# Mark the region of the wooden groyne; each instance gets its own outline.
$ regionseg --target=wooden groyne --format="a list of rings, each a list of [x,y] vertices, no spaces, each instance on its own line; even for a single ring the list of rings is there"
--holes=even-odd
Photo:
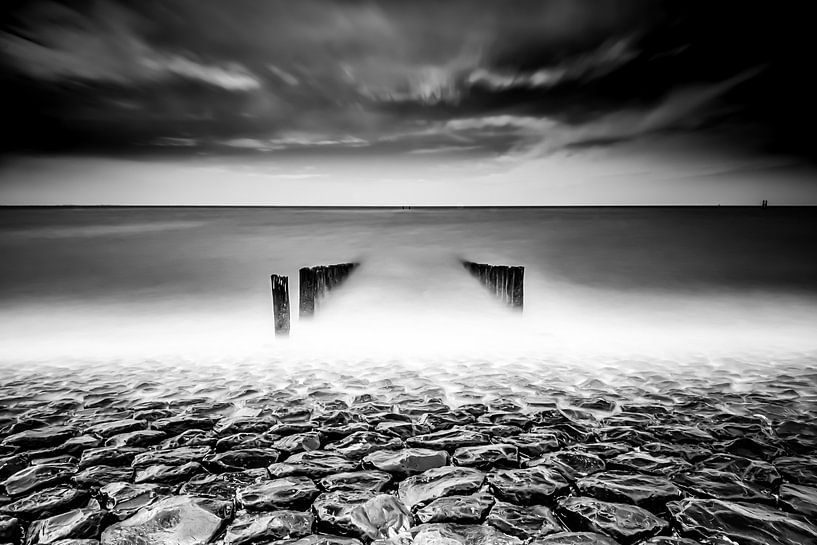
[[[515,309],[522,310],[523,304],[524,266],[509,266],[484,264],[467,261],[462,261],[465,268],[487,288],[495,295],[497,299]]]
[[[271,277],[271,281],[273,305],[274,326],[276,336],[285,336],[289,334],[290,330],[290,307],[288,283],[288,277],[274,274]]]
[[[340,264],[300,268],[299,273],[299,317],[311,317],[315,312],[321,301],[329,291],[341,284],[359,264],[355,263],[342,263]]]

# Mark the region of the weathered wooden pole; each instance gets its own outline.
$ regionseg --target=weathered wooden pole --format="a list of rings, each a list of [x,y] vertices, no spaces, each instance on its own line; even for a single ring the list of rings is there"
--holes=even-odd
[[[288,284],[288,277],[272,274],[271,281],[273,305],[274,325],[276,336],[285,336],[289,335],[290,329],[290,308]]]
[[[465,268],[487,288],[502,302],[518,310],[522,310],[523,306],[524,266],[510,266],[483,264],[466,261],[462,261]]]
[[[299,317],[304,318],[313,316],[322,299],[334,288],[341,284],[358,265],[358,263],[342,263],[333,265],[300,268],[299,273]]]

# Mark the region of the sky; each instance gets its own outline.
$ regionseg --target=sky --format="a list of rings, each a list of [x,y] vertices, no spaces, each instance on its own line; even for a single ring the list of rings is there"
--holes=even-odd
[[[13,0],[0,18],[0,79],[4,130],[0,139],[0,204],[293,205],[471,205],[740,204],[817,204],[817,155],[813,141],[816,87],[810,74],[814,41],[806,6],[753,1],[569,0],[512,1],[214,0],[71,1]]]

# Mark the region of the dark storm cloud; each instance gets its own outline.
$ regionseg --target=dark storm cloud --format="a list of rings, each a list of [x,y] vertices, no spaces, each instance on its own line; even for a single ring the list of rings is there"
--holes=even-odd
[[[600,145],[665,130],[697,131],[718,127],[735,128],[763,143],[772,142],[809,155],[811,149],[793,134],[802,126],[814,126],[813,87],[803,84],[801,65],[810,45],[802,15],[761,3],[562,0],[501,2],[447,0],[418,2],[197,0],[124,2],[100,1],[42,1],[14,2],[0,26],[6,149],[87,150],[129,153],[160,148],[178,153],[293,150],[298,149],[446,152],[544,150],[567,146]]]

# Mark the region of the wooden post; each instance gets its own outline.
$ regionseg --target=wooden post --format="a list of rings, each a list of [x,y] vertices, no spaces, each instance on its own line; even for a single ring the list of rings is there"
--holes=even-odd
[[[273,304],[274,326],[276,336],[285,336],[289,335],[290,329],[290,308],[288,284],[288,277],[272,274],[271,280]]]
[[[341,284],[358,265],[358,263],[343,263],[341,264],[300,268],[299,273],[299,317],[304,318],[313,316],[321,301],[329,291]]]
[[[462,261],[465,268],[488,289],[493,293],[497,299],[517,310],[522,310],[523,304],[524,266],[510,266],[483,264],[466,261]]]

